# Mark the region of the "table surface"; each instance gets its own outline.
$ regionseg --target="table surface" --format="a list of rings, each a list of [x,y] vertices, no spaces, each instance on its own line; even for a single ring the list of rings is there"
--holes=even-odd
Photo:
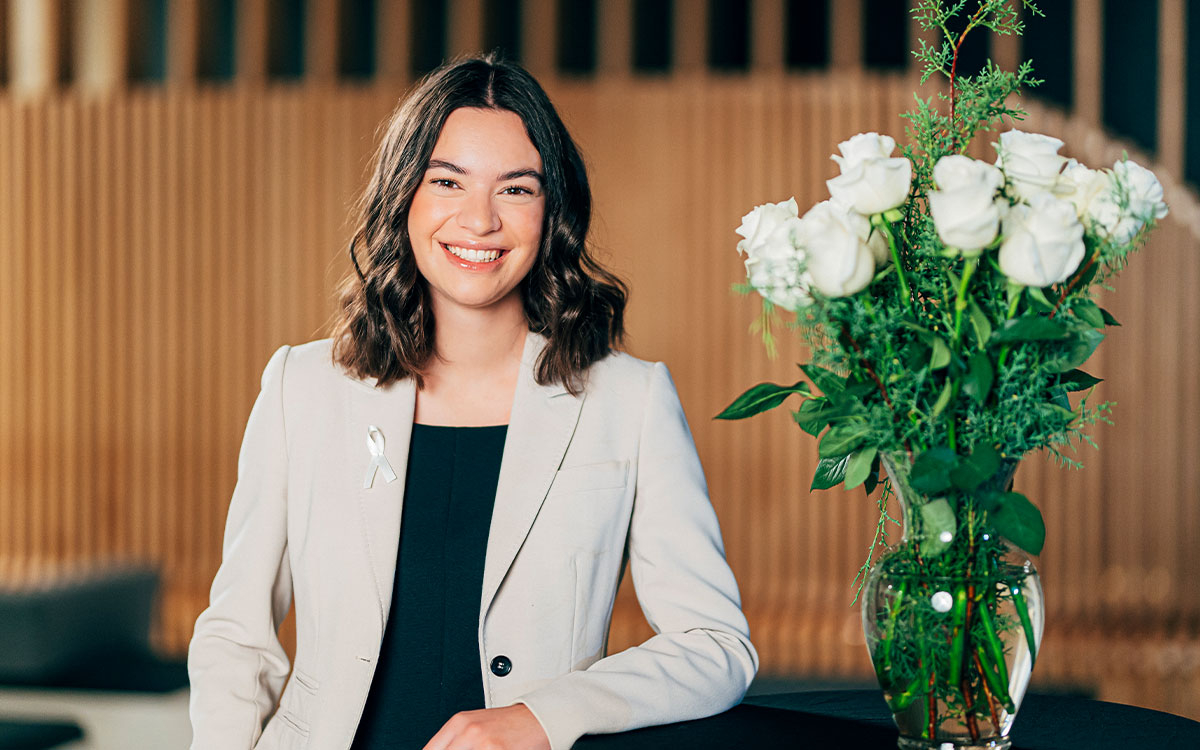
[[[713,717],[610,735],[584,736],[575,746],[576,750],[622,749],[627,750],[726,750],[752,743],[756,750],[811,748],[853,748],[857,750],[895,750],[897,733],[880,690],[835,690],[752,696],[735,708]],[[1141,748],[1200,748],[1200,723],[1185,718],[1147,709],[1077,697],[1032,694],[1025,697],[1012,731],[1013,750],[1137,750]]]

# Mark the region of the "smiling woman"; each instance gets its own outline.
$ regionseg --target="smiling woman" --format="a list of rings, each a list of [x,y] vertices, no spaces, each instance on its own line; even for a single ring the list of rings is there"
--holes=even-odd
[[[692,438],[667,369],[616,351],[623,333],[624,285],[592,259],[586,246],[591,200],[582,159],[537,81],[515,65],[484,57],[457,62],[431,73],[392,115],[365,193],[332,338],[279,349],[269,362],[246,431],[227,523],[224,556],[189,650],[194,750],[351,747],[357,750],[567,750],[582,736],[712,715],[739,702],[758,666]],[[641,607],[657,635],[642,645],[610,656],[606,650],[613,603],[627,561]],[[290,666],[275,632],[294,598],[296,609],[296,663]]]

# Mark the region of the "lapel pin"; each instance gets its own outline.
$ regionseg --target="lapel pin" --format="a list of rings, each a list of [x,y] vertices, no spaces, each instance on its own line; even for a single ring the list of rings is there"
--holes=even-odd
[[[372,457],[371,462],[367,469],[363,485],[364,489],[372,487],[374,478],[378,470],[382,470],[385,480],[389,483],[397,479],[397,475],[384,454],[385,443],[384,436],[377,426],[369,425],[367,436],[367,446]]]

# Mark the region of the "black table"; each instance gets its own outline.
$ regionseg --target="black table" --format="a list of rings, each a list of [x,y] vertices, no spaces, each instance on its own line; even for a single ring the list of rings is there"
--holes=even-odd
[[[835,690],[752,696],[727,712],[709,718],[608,735],[584,736],[575,746],[575,750],[725,750],[744,747],[758,750],[814,748],[845,748],[853,750],[895,750],[897,733],[880,690]],[[1171,714],[1085,698],[1031,694],[1024,700],[1012,731],[1013,750],[1139,750],[1143,748],[1200,748],[1200,723]]]

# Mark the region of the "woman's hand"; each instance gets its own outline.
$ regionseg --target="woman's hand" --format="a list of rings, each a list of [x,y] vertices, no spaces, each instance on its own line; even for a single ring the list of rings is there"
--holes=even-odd
[[[550,743],[540,724],[529,709],[523,703],[505,707],[461,712],[451,717],[426,745],[424,750],[550,750]]]

